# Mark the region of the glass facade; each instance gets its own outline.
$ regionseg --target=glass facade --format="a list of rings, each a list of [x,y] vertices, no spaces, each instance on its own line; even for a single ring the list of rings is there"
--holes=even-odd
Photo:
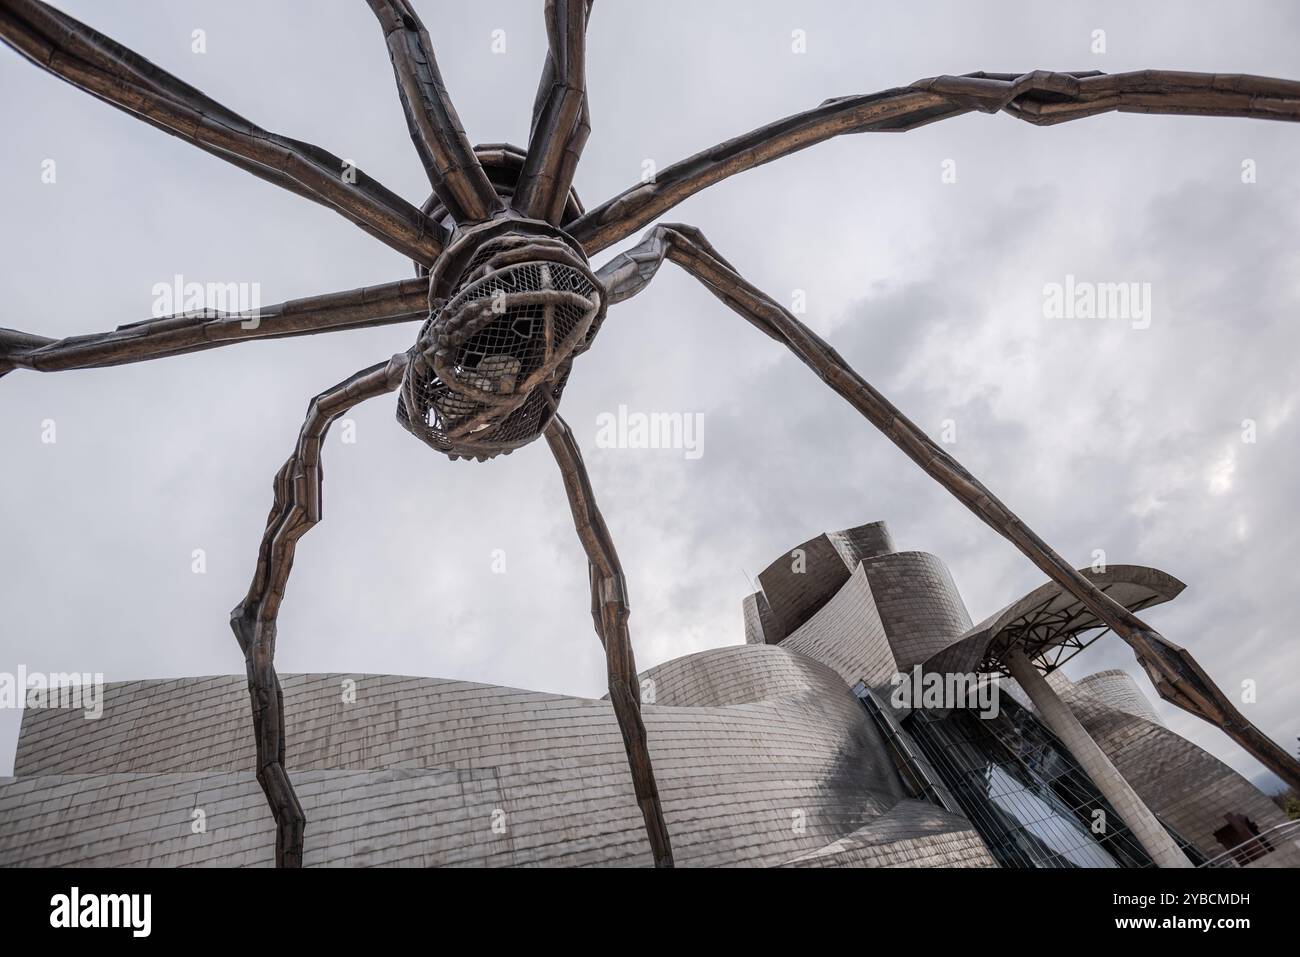
[[[1152,867],[1153,863],[1131,833],[1058,739],[1026,709],[1004,694],[997,718],[984,718],[967,709],[913,711],[901,723],[984,840],[1000,865],[1008,867]],[[1174,835],[1196,864],[1200,856]]]
[[[942,782],[901,726],[889,706],[885,704],[861,681],[852,690],[875,721],[884,739],[899,775],[912,797],[930,802],[950,812],[961,813],[961,807],[949,793]]]

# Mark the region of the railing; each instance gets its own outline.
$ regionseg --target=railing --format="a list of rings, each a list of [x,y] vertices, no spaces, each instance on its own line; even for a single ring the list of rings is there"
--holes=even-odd
[[[1274,851],[1276,845],[1300,836],[1300,819],[1285,822],[1274,826],[1225,851],[1202,864],[1201,868],[1226,868],[1243,866],[1260,859]]]

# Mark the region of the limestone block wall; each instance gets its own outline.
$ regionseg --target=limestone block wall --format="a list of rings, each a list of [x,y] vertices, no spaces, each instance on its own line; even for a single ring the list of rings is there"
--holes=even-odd
[[[1279,839],[1276,835],[1273,839],[1273,850],[1269,853],[1244,865],[1249,868],[1270,869],[1289,869],[1300,868],[1300,839],[1289,833]]]

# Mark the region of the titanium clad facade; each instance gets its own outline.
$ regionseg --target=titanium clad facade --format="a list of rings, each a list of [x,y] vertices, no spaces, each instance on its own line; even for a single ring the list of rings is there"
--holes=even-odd
[[[1146,803],[1209,858],[1227,850],[1214,833],[1225,826],[1227,814],[1241,815],[1262,831],[1288,819],[1271,799],[1220,760],[1161,724],[1116,708],[1092,692],[1086,679],[1059,693],[1093,738]]]
[[[1149,698],[1143,693],[1133,677],[1121,669],[1110,669],[1091,674],[1074,683],[1075,688],[1091,694],[1110,707],[1138,718],[1163,726],[1163,722],[1159,717]]]
[[[646,730],[675,859],[680,866],[997,867],[985,828],[954,803],[937,799],[912,734],[856,697],[854,686],[887,697],[896,674],[943,659],[945,649],[986,646],[1000,638],[1000,617],[975,629],[942,561],[923,552],[895,552],[886,526],[876,523],[816,537],[768,566],[742,608],[746,643],[699,652],[654,666],[640,674]],[[650,853],[617,721],[609,702],[459,681],[375,675],[282,675],[289,743],[287,765],[307,815],[305,862],[308,866],[646,866]],[[257,782],[246,679],[242,675],[108,684],[99,721],[69,710],[26,710],[12,779],[0,780],[0,865],[171,866],[272,866],[275,858],[275,826]],[[1056,671],[1050,681],[1149,805],[1210,857],[1219,851],[1214,834],[1233,813],[1265,828],[1281,817],[1268,798],[1217,760],[1159,724],[1137,686],[1122,672],[1101,673],[1072,686]],[[1114,587],[1144,587],[1164,573],[1128,568]],[[1082,845],[1068,855],[1074,863],[1093,859]],[[1277,866],[1278,856],[1250,866]]]
[[[286,717],[295,745],[289,761],[308,816],[307,865],[641,865],[648,852],[616,721],[607,702],[458,682],[381,676],[301,675],[284,678]],[[645,673],[663,704],[645,705],[647,728],[679,864],[692,866],[779,865],[859,831],[906,798],[875,730],[839,676],[816,661],[773,647],[734,646],[680,659]],[[32,710],[25,719],[15,778],[0,786],[0,865],[271,865],[275,831],[253,774],[245,682],[233,677],[109,684],[102,719],[88,722],[78,712]],[[943,833],[964,833],[962,860],[973,861],[971,847],[983,846],[967,823],[954,818]],[[192,833],[194,811],[202,810],[206,831]],[[355,682],[356,702],[345,703],[346,682]],[[931,856],[934,834],[922,836]]]
[[[872,689],[887,686],[898,668],[864,568],[861,564],[837,594],[820,609],[800,628],[782,642],[781,647],[807,656],[830,666],[850,686],[861,680]]]

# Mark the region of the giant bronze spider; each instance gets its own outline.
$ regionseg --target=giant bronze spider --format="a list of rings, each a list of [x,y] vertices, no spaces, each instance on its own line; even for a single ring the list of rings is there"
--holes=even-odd
[[[1246,720],[1186,651],[1161,636],[1068,564],[971,474],[852,369],[827,343],[743,277],[691,226],[657,224],[638,245],[593,272],[587,260],[712,183],[841,134],[906,130],[973,111],[1006,113],[1039,126],[1115,111],[1300,120],[1300,82],[1248,76],[1149,71],[1122,74],[1034,72],[935,77],[883,92],[836,98],[700,152],[587,211],[570,187],[590,129],[585,76],[585,33],[592,0],[546,0],[549,51],[535,103],[528,147],[470,146],[437,68],[429,35],[408,0],[368,0],[384,35],[414,145],[431,182],[432,196],[418,209],[324,149],[263,130],[110,39],[39,0],[0,0],[0,38],[37,65],[99,98],[274,184],[335,210],[416,263],[416,278],[268,306],[250,323],[248,314],[182,314],[64,340],[0,329],[0,376],[16,368],[49,371],[129,363],[260,339],[423,320],[413,348],[355,374],[312,399],[294,451],[274,479],[274,499],[248,595],[233,610],[230,621],[245,656],[257,746],[257,777],[277,822],[277,866],[302,866],[305,817],[288,776],[282,696],[274,663],[277,618],[298,541],[321,517],[321,449],[329,424],[357,403],[396,390],[398,419],[414,436],[451,458],[491,459],[544,436],[560,468],[579,537],[588,556],[593,619],[607,657],[610,698],[624,741],[655,865],[672,866],[672,854],[642,722],[624,576],[572,434],[556,410],[575,358],[590,349],[608,308],[644,289],[666,257],[681,266],[757,329],[788,348],[920,466],[1132,647],[1162,697],[1218,726],[1291,786],[1300,788],[1300,763]]]

